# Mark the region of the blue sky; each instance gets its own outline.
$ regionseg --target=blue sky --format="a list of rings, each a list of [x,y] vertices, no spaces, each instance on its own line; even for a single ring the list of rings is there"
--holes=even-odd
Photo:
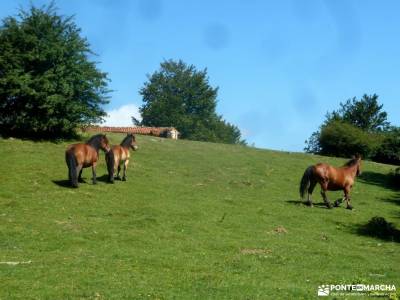
[[[98,55],[99,68],[110,75],[111,101],[106,110],[110,113],[109,124],[127,125],[132,114],[137,115],[137,109],[142,103],[138,92],[148,75],[158,69],[159,63],[165,59],[180,59],[201,69],[207,68],[211,85],[219,87],[217,111],[228,121],[237,125],[248,142],[262,148],[295,151],[302,151],[305,139],[321,124],[327,111],[337,109],[340,103],[351,97],[377,93],[393,124],[399,125],[400,67],[400,32],[400,1],[316,0],[267,1],[263,0],[196,1],[150,0],[125,1],[121,0],[60,0],[55,2],[62,15],[75,15],[75,21]],[[0,18],[16,14],[19,6],[28,7],[29,1],[38,6],[49,2],[40,0],[19,0],[13,1],[0,1]]]

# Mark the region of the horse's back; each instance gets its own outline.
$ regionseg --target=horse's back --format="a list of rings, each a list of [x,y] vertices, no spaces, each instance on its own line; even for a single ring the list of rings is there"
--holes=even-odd
[[[114,158],[117,165],[120,161],[126,161],[124,160],[129,159],[130,155],[129,154],[129,150],[125,149],[122,146],[118,145],[114,145],[112,148],[113,154],[114,152]]]
[[[345,184],[345,179],[346,177],[342,169],[343,168],[338,168],[325,163],[321,163],[314,165],[315,173],[320,181],[325,183],[326,184],[327,184],[329,190],[341,190]]]
[[[313,166],[313,173],[318,177],[322,178],[326,178],[328,175],[330,171],[330,168],[331,166],[325,163],[318,163]]]
[[[92,147],[86,144],[82,143],[78,143],[76,144],[72,144],[67,147],[66,154],[68,153],[72,153],[75,157],[78,164],[83,166],[84,167],[88,167],[98,160],[98,155],[96,150]]]
[[[80,145],[78,144],[71,144],[67,146],[65,153],[66,158],[66,160],[69,155],[74,155],[76,158],[76,155],[77,145]]]

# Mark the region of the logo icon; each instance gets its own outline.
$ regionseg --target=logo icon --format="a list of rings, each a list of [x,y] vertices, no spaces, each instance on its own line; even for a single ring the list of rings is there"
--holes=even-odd
[[[319,296],[329,296],[330,290],[329,285],[322,285],[318,287],[318,291],[317,294]]]
[[[362,292],[364,289],[364,285],[362,284],[357,284],[355,287],[355,291],[361,292],[360,291]]]

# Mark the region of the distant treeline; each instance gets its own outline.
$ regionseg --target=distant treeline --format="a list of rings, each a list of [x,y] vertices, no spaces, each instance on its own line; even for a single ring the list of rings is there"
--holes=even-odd
[[[96,62],[89,60],[93,53],[87,40],[81,36],[81,31],[74,22],[72,17],[65,17],[58,14],[54,4],[38,8],[32,5],[28,10],[20,9],[18,16],[9,16],[3,20],[0,29],[0,134],[22,137],[52,139],[73,136],[78,128],[101,122],[106,115],[103,106],[109,102],[108,75],[100,71]],[[236,144],[245,144],[238,127],[226,121],[216,113],[218,87],[211,87],[206,70],[199,71],[193,66],[180,61],[167,60],[161,63],[160,69],[150,76],[140,91],[144,104],[140,109],[143,118],[139,125],[157,127],[174,127],[181,133],[180,138]]]

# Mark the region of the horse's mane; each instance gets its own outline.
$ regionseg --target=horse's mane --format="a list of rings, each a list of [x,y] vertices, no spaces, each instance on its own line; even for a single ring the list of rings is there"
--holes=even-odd
[[[101,143],[101,139],[105,137],[105,135],[103,134],[98,134],[93,136],[85,143],[97,149],[100,148]]]
[[[134,135],[132,134],[128,134],[123,140],[120,144],[120,146],[129,148],[133,139],[134,139]]]
[[[357,164],[359,160],[359,158],[355,157],[351,159],[343,165],[346,167],[350,167],[353,166]]]

